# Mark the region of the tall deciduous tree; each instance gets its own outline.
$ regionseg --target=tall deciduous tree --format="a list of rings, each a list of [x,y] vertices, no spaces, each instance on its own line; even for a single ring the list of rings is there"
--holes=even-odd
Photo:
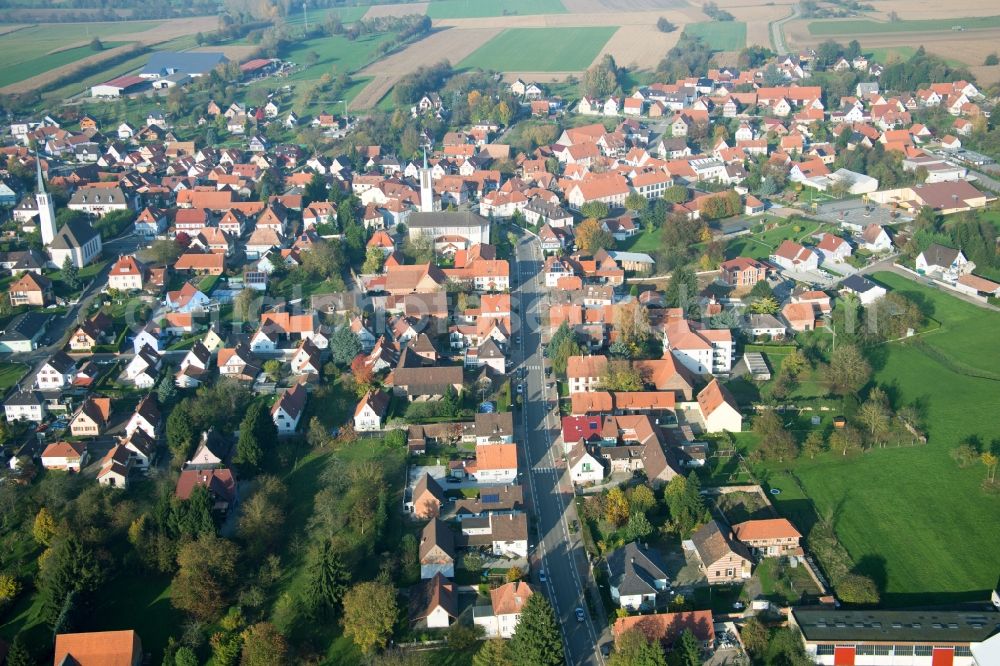
[[[601,227],[597,219],[589,218],[578,224],[575,230],[575,240],[577,248],[585,254],[592,255],[601,249],[609,249],[614,247],[615,243],[614,237],[607,231]]]
[[[288,647],[285,638],[271,623],[263,622],[252,625],[242,633],[243,644],[240,661],[240,666],[282,666],[288,663]]]
[[[614,653],[608,662],[608,666],[663,666],[667,664],[663,650],[657,642],[650,641],[639,629],[631,629],[622,633],[616,640]]]
[[[540,592],[530,596],[522,609],[521,616],[514,634],[509,643],[511,660],[514,664],[538,666],[561,666],[565,660],[563,643],[553,610],[547,599]]]
[[[172,583],[171,599],[174,606],[189,613],[197,619],[206,622],[217,619],[222,611],[230,603],[232,590],[236,581],[237,561],[239,553],[235,544],[228,540],[209,533],[203,533],[194,541],[189,542],[180,548],[177,558],[179,569]]]
[[[374,650],[384,648],[392,632],[398,611],[395,588],[391,584],[375,581],[359,583],[347,591],[343,599],[344,625],[345,635],[352,637],[354,641],[365,654],[369,654]]]
[[[871,375],[871,368],[860,351],[856,346],[848,344],[839,345],[831,355],[830,363],[826,375],[831,389],[841,395],[856,393],[867,384]]]

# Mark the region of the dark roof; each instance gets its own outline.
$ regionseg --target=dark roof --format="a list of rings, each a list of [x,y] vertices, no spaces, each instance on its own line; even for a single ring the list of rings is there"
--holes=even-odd
[[[218,64],[228,62],[225,56],[220,52],[179,52],[161,51],[151,54],[148,64],[142,69],[142,74],[166,75],[169,70],[175,70],[190,74],[204,74],[215,68]]]
[[[439,519],[435,517],[423,528],[419,550],[420,559],[423,560],[430,550],[437,545],[445,554],[454,559],[455,550],[454,545],[454,535],[449,527]]]
[[[694,532],[691,538],[703,562],[707,566],[716,562],[730,552],[734,553],[747,560],[751,559],[750,553],[743,544],[730,537],[729,528],[724,528],[714,519]]]
[[[412,212],[407,219],[407,228],[419,228],[453,226],[473,226],[480,227],[489,225],[489,221],[485,218],[470,211],[442,211],[438,212]]]
[[[617,588],[620,595],[650,594],[656,591],[655,580],[668,579],[665,569],[658,555],[653,551],[645,548],[636,542],[631,542],[611,553],[607,558],[607,562],[612,586]]]
[[[14,393],[6,400],[4,404],[10,406],[25,406],[40,405],[44,403],[44,398],[39,392],[27,390],[25,391],[19,391]]]
[[[418,480],[414,487],[413,494],[414,502],[420,499],[425,492],[429,492],[433,497],[437,499],[439,503],[444,503],[446,499],[444,492],[439,483],[428,473],[424,473]]]
[[[503,412],[501,413],[477,413],[475,417],[475,433],[477,437],[512,437],[514,433],[513,426],[513,417],[511,412]]]
[[[808,641],[851,641],[962,643],[981,642],[1000,631],[1000,615],[992,611],[976,612],[970,611],[876,610],[850,610],[818,609],[812,610],[792,609],[793,618]]]
[[[6,327],[0,339],[9,341],[26,340],[34,339],[43,331],[48,322],[49,316],[38,312],[26,312],[14,318]]]
[[[841,284],[842,288],[860,294],[868,292],[870,290],[878,287],[878,285],[863,276],[857,274],[853,274],[844,279]]]
[[[926,263],[930,266],[950,267],[957,257],[960,251],[956,249],[932,243],[922,253]]]
[[[75,361],[64,352],[62,351],[58,351],[49,358],[46,364],[53,369],[62,374],[64,374],[71,370],[75,365]]]
[[[50,245],[50,249],[65,250],[83,247],[88,242],[100,235],[85,219],[70,219],[58,232]]]

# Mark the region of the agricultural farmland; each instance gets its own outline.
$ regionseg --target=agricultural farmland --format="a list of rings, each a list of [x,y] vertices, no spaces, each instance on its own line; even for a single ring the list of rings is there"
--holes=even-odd
[[[973,17],[891,21],[883,22],[864,19],[858,20],[814,21],[808,24],[810,34],[818,36],[841,35],[855,35],[878,33],[899,33],[949,31],[956,27],[960,26],[967,30],[972,29],[976,30],[1000,27],[1000,16],[987,16],[983,17]]]
[[[616,30],[612,27],[580,27],[576,28],[520,28],[505,30],[460,62],[459,67],[478,67],[484,69],[534,71],[572,71],[587,69]]]
[[[747,29],[746,23],[734,21],[726,22],[709,22],[691,23],[684,27],[684,32],[690,36],[702,39],[710,49],[718,51],[738,51],[746,47]]]
[[[560,0],[431,0],[426,11],[427,15],[434,19],[449,18],[475,18],[514,15],[554,14],[563,13],[567,11]]]

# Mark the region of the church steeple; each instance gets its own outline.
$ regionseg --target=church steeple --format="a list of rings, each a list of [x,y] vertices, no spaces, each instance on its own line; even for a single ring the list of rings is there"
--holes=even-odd
[[[419,171],[420,189],[420,212],[434,212],[433,188],[432,183],[431,171],[428,165],[426,147],[424,153],[423,167]]]
[[[35,155],[36,163],[37,183],[36,204],[38,209],[39,219],[39,229],[43,246],[48,247],[54,239],[56,234],[56,221],[54,207],[51,198],[46,192],[43,179],[39,155],[36,151]]]

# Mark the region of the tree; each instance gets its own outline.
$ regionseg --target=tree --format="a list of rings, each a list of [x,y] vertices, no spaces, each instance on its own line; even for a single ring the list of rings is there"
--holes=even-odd
[[[277,382],[281,375],[282,364],[280,360],[276,359],[270,359],[264,362],[263,368],[265,373],[272,382]]]
[[[62,275],[62,281],[68,286],[70,290],[75,291],[80,288],[79,270],[73,263],[69,255],[67,255],[61,267]]]
[[[228,606],[231,600],[231,593],[237,579],[237,562],[239,553],[235,543],[211,533],[201,533],[197,539],[181,546],[177,559],[179,568],[172,585],[171,600],[174,606],[190,614],[200,621],[209,622],[218,618],[222,610]]]
[[[803,444],[803,451],[810,459],[814,459],[817,455],[822,453],[826,449],[826,444],[824,436],[822,432],[818,430],[813,430],[808,435]]]
[[[252,470],[258,469],[262,464],[265,453],[265,446],[276,439],[277,435],[276,428],[270,415],[263,403],[258,401],[250,405],[241,423],[234,461],[243,467]]]
[[[601,201],[591,201],[582,205],[580,209],[581,214],[586,218],[595,220],[599,220],[607,217],[610,211],[608,204]]]
[[[182,461],[186,460],[190,454],[197,434],[190,417],[187,406],[189,404],[187,400],[183,400],[176,406],[167,418],[166,427],[167,444],[175,459]]]
[[[14,638],[9,649],[5,662],[6,666],[33,666],[36,662],[26,645],[22,636],[19,632]]]
[[[523,574],[522,570],[518,567],[514,566],[509,568],[506,573],[505,578],[506,582],[511,583],[519,581],[523,578]]]
[[[477,550],[471,550],[464,555],[462,561],[465,569],[473,573],[479,573],[483,567],[483,559]]]
[[[625,208],[630,211],[641,213],[645,212],[649,205],[649,201],[642,195],[636,192],[633,192],[626,197],[625,204]]]
[[[391,584],[375,581],[360,583],[349,589],[343,597],[344,627],[344,634],[351,637],[364,654],[369,654],[375,649],[384,648],[393,629],[398,611],[395,588]]]
[[[287,658],[288,646],[284,637],[270,622],[261,622],[251,626],[242,633],[243,645],[240,661],[240,666],[281,666],[288,663]]]
[[[827,381],[832,390],[842,395],[857,393],[868,382],[871,375],[871,368],[857,347],[850,344],[844,344],[837,347],[831,355],[830,364],[826,374]]]
[[[800,375],[808,366],[808,361],[800,349],[795,348],[786,356],[781,365],[781,369],[794,377]]]
[[[615,487],[608,492],[605,501],[605,519],[616,526],[621,526],[629,519],[630,509],[627,497],[620,487]]]
[[[174,382],[174,376],[172,372],[166,372],[156,386],[157,400],[161,408],[172,405],[177,393],[176,386]]]
[[[769,633],[767,628],[757,617],[750,617],[743,625],[740,629],[740,636],[744,645],[751,656],[758,658],[762,656],[766,651],[769,644]]]
[[[539,592],[530,596],[522,608],[521,616],[514,633],[508,645],[512,663],[520,665],[547,666],[560,666],[565,662],[563,642],[553,610],[547,599]]]
[[[22,587],[20,582],[11,574],[4,573],[0,575],[0,605],[5,605],[15,599],[21,591]]]
[[[629,497],[629,503],[633,512],[638,511],[645,513],[655,506],[656,500],[652,490],[648,485],[642,484],[632,487]]]
[[[472,666],[513,666],[510,656],[510,652],[506,640],[499,638],[495,638],[484,641],[482,645],[473,657]]]
[[[614,653],[608,662],[608,666],[666,666],[666,661],[663,651],[658,642],[650,641],[639,629],[631,629],[622,633],[616,640]]]
[[[678,28],[675,24],[664,17],[660,17],[657,21],[657,29],[661,32],[665,33],[669,33],[674,31]]]
[[[843,456],[861,451],[863,447],[862,433],[852,426],[846,426],[834,430],[830,438],[830,446],[832,450],[840,451]]]
[[[385,255],[382,249],[378,247],[369,247],[366,252],[365,259],[361,271],[364,274],[374,274],[381,273],[385,258]]]
[[[689,268],[677,267],[671,275],[664,296],[666,307],[680,307],[687,311],[696,304],[698,290],[697,285],[697,277]]]
[[[700,645],[690,629],[686,628],[681,634],[679,638],[674,644],[668,657],[668,663],[672,666],[701,666],[702,662]]]
[[[334,549],[330,540],[324,540],[311,556],[306,575],[305,599],[309,613],[313,615],[322,615],[337,607],[343,598],[350,580],[350,576],[340,556]]]
[[[987,476],[986,480],[991,483],[995,481],[998,462],[998,456],[991,452],[987,451],[982,453],[981,458],[980,457],[982,463],[986,468],[987,472]]]
[[[631,356],[635,356],[645,345],[651,330],[648,311],[645,306],[641,305],[636,299],[632,301],[618,306],[615,312],[615,328],[619,335],[619,340],[630,348]]]
[[[615,392],[630,392],[643,390],[643,382],[640,372],[629,361],[621,360],[613,360],[608,362],[604,375],[600,379],[600,385],[603,390]]]
[[[995,66],[1000,64],[1000,56],[995,52],[987,55],[984,61],[984,66]]]
[[[858,413],[859,420],[866,426],[873,441],[877,443],[887,434],[890,428],[890,413],[887,398],[884,392],[877,386],[870,391],[868,399],[862,405]]]
[[[104,50],[104,46],[100,38],[95,36],[91,41],[89,46],[91,50],[96,51],[100,51]]]
[[[94,553],[72,534],[54,542],[41,563],[38,586],[43,604],[41,615],[51,627],[63,623],[73,624],[67,618],[81,598],[85,601],[87,596],[96,591],[103,581],[103,570]]]
[[[54,517],[48,509],[43,506],[36,515],[32,529],[32,535],[37,543],[44,546],[50,546],[54,538],[58,532]]]
[[[755,314],[768,314],[772,315],[777,313],[780,308],[779,304],[774,297],[764,297],[753,300],[750,305],[750,311]]]
[[[704,501],[700,494],[700,483],[696,475],[692,472],[688,477],[676,476],[668,483],[664,492],[664,500],[667,505],[673,525],[677,532],[683,535],[690,533],[698,523],[702,521],[706,513]]]
[[[334,362],[343,367],[349,366],[353,359],[362,351],[360,342],[354,332],[346,325],[342,325],[335,330],[330,339],[329,344]]]
[[[614,247],[615,241],[613,237],[609,232],[602,228],[597,220],[589,217],[579,224],[575,229],[576,246],[583,253],[589,255],[594,255],[599,249],[609,249]]]
[[[761,453],[767,459],[781,461],[793,459],[797,454],[797,447],[793,436],[785,428],[784,424],[776,411],[767,409],[754,416],[752,430],[759,435],[761,440]]]
[[[626,541],[638,541],[644,539],[654,532],[654,528],[644,513],[636,511],[631,514],[626,525],[624,535]]]

